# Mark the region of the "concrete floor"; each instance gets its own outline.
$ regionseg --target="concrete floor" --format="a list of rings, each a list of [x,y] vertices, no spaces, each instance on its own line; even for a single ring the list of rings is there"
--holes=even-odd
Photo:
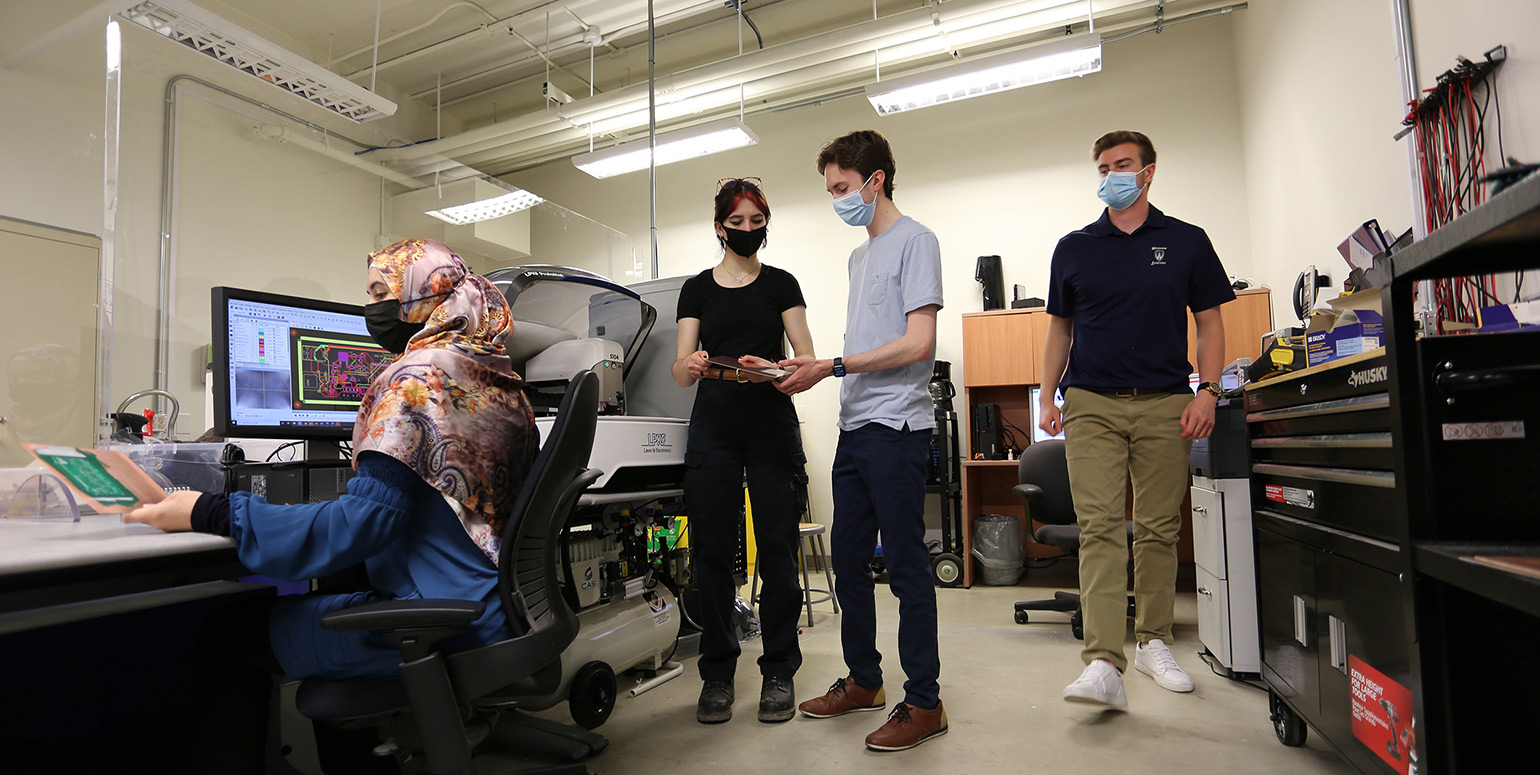
[[[694,721],[694,707],[701,685],[693,658],[687,661],[685,674],[635,699],[624,696],[638,678],[620,675],[621,697],[610,720],[598,730],[612,741],[609,749],[586,763],[594,775],[798,772],[802,773],[860,772],[879,767],[899,767],[908,772],[1004,772],[1205,774],[1350,773],[1354,770],[1312,733],[1303,748],[1283,747],[1273,735],[1266,693],[1217,676],[1199,659],[1195,603],[1190,588],[1179,597],[1173,653],[1197,684],[1193,694],[1168,693],[1131,667],[1125,678],[1130,705],[1126,713],[1063,703],[1059,692],[1081,671],[1080,642],[1072,638],[1065,615],[1040,614],[1040,622],[1024,626],[1012,623],[1014,601],[1049,597],[1053,586],[1020,586],[938,590],[942,697],[949,715],[950,733],[907,752],[873,753],[863,747],[864,736],[885,722],[885,714],[861,713],[824,721],[799,717],[782,724],[762,724],[755,717],[760,679],[755,661],[761,652],[758,639],[745,643],[738,673],[736,716],[727,724],[707,726]],[[804,663],[795,681],[798,701],[817,696],[846,671],[841,655],[838,618],[827,603],[815,606],[815,627],[802,629]],[[902,672],[896,656],[897,602],[881,584],[877,589],[880,650],[884,653],[890,705],[902,698]],[[568,722],[564,705],[540,714]],[[485,764],[509,763],[495,755]]]

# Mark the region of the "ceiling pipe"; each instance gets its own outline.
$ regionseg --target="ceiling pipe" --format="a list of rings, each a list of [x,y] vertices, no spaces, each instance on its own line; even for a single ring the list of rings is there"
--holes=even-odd
[[[659,79],[666,92],[708,91],[737,85],[745,73],[809,56],[825,55],[836,49],[885,47],[935,35],[928,9],[917,9],[756,51],[709,65],[694,68]],[[373,152],[378,160],[389,161],[422,158],[441,153],[447,154],[481,144],[471,152],[496,146],[488,142],[529,130],[543,122],[519,123],[515,120],[486,125],[440,140],[401,148],[383,149]],[[645,103],[649,91],[645,83],[638,84],[564,105],[557,113],[572,125],[586,124],[631,111]],[[1084,7],[1078,0],[1051,0],[1027,4],[1014,0],[956,0],[955,10],[960,16],[955,24],[966,25],[963,14],[996,13],[1008,8],[1007,17],[1066,6]],[[1150,4],[1152,0],[1127,0],[1119,5]]]
[[[790,74],[785,78],[746,84],[747,99],[760,106],[747,111],[750,115],[779,110],[857,93],[862,90],[847,88],[852,76],[870,68],[871,58],[869,52],[846,57],[843,70],[835,63]],[[464,163],[483,168],[491,174],[505,174],[512,168],[522,169],[566,157],[579,150],[586,150],[587,132],[582,128],[555,132],[507,146],[499,151],[460,158]],[[1247,3],[1227,3],[1217,2],[1200,7],[1187,14],[1166,18],[1165,26],[1244,9]],[[1146,19],[1132,19],[1108,24],[1098,23],[1097,30],[1110,35],[1127,32],[1141,33],[1155,31]],[[720,108],[715,111],[702,111],[687,122],[671,125],[670,131],[729,115]],[[923,67],[895,71],[895,75],[921,71]],[[734,88],[730,106],[736,114],[737,98]],[[819,87],[831,89],[828,93],[818,93]],[[886,70],[888,52],[884,50],[884,66]],[[730,107],[724,98],[722,108]],[[938,48],[936,58],[943,57]]]
[[[253,139],[261,141],[275,140],[280,144],[292,144],[315,152],[340,162],[375,174],[393,182],[415,189],[428,185],[429,181],[425,181],[371,161],[357,155],[352,151],[339,148],[300,132],[292,131],[286,126],[278,124],[262,124],[254,127]]]
[[[935,29],[928,9],[918,9],[787,43],[660,78],[659,100],[666,105],[739,85],[830,60],[831,51],[850,51],[835,59],[874,49],[890,49],[918,42],[922,49],[935,44]],[[565,105],[555,111],[535,112],[507,122],[493,123],[433,142],[371,151],[371,155],[386,162],[452,154],[459,157],[527,140],[532,134],[543,134],[574,126],[585,126],[632,114],[639,119],[650,89],[642,83]],[[965,39],[970,29],[991,25],[1010,26],[1015,33],[1028,28],[1051,28],[1084,16],[1079,0],[1064,2],[1020,3],[1007,0],[958,0],[955,17],[949,18],[949,39]],[[1155,0],[1111,0],[1102,10],[1109,13],[1155,5]]]
[[[737,89],[742,85],[746,94],[763,95],[798,86],[807,80],[848,76],[871,68],[870,38],[862,46],[824,39],[821,51],[795,58],[777,57],[775,62],[744,69],[737,58],[720,63],[741,65],[712,80],[695,77],[690,88],[675,88],[660,94],[661,118],[666,121],[696,114],[738,101]],[[527,148],[549,145],[553,140],[546,136],[556,135],[554,142],[564,142],[573,130],[589,131],[590,122],[594,134],[610,134],[639,126],[645,117],[645,102],[627,103],[619,101],[635,88],[631,87],[605,95],[608,108],[592,109],[597,97],[571,103],[555,114],[544,112],[520,117],[516,132],[503,132],[472,142],[464,142],[467,134],[490,134],[487,130],[514,122],[485,126],[448,139],[463,139],[458,148],[443,150],[462,162],[473,165],[514,155]],[[1053,30],[1083,18],[1081,2],[1052,4],[1013,17],[993,8],[948,23],[948,41],[952,46],[972,45],[996,38]],[[884,64],[943,53],[932,32],[933,25],[927,12],[923,18],[924,35],[906,32],[879,40]],[[1156,5],[1155,0],[1112,0],[1106,13]],[[829,51],[837,51],[841,55],[831,60]],[[413,148],[426,148],[436,143],[425,143]]]

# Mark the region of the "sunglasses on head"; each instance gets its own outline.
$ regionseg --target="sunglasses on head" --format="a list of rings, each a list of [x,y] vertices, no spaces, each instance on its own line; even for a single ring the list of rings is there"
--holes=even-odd
[[[749,176],[751,177],[729,178],[720,179],[717,183],[718,191],[736,188],[745,187],[758,189],[762,187],[762,181],[760,177]]]

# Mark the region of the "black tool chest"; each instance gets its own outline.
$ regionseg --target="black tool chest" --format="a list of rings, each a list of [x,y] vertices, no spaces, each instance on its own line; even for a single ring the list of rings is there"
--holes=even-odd
[[[1457,774],[1533,771],[1528,755],[1539,718],[1540,676],[1527,659],[1540,643],[1540,328],[1419,338],[1411,325],[1413,289],[1420,281],[1540,268],[1540,175],[1533,174],[1392,257],[1394,274],[1384,314],[1397,405],[1405,407],[1397,445],[1407,492],[1408,591],[1415,624],[1420,685],[1417,729],[1422,773]],[[1531,273],[1523,287],[1532,289],[1536,278]]]
[[[1276,731],[1284,744],[1302,744],[1307,724],[1363,772],[1407,772],[1395,766],[1412,755],[1396,730],[1379,728],[1385,739],[1370,733],[1372,709],[1387,723],[1395,715],[1409,731],[1414,679],[1410,623],[1402,585],[1404,559],[1400,545],[1406,517],[1398,495],[1388,361],[1382,349],[1247,387],[1246,401],[1257,561],[1263,676],[1269,687]]]

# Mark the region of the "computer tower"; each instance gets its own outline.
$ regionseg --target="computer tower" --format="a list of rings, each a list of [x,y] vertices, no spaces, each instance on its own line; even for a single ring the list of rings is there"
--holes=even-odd
[[[333,461],[298,461],[275,463],[237,463],[227,466],[227,492],[245,491],[264,497],[267,502],[278,505],[317,503],[335,500],[346,493],[346,484],[354,475],[351,460],[340,460]]]
[[[1001,439],[1001,428],[997,405],[992,403],[984,403],[975,405],[972,416],[972,441],[971,452],[974,459],[995,460],[1004,459],[1004,451]]]

